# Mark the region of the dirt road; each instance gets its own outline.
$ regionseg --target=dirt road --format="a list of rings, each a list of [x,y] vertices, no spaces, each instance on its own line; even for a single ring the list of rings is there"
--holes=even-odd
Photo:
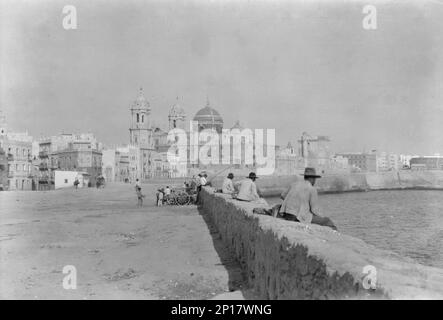
[[[155,207],[155,185],[143,185],[143,192],[146,196],[144,208],[137,208],[135,194],[132,186],[125,184],[115,184],[99,190],[93,188],[35,192],[0,192],[0,298],[49,299],[207,299],[229,291],[244,288],[244,283],[240,268],[204,215],[200,214],[196,206],[175,207],[169,206]],[[77,272],[77,288],[69,290],[63,288],[63,268],[67,265],[73,265]]]

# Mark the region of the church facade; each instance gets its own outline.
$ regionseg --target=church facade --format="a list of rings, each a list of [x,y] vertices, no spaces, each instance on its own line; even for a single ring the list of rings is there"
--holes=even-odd
[[[136,174],[133,176],[143,180],[154,178],[169,178],[186,177],[194,174],[200,170],[204,170],[208,168],[199,164],[190,164],[189,158],[177,163],[171,163],[168,161],[167,154],[172,145],[167,139],[169,131],[176,128],[184,130],[189,140],[189,131],[187,117],[185,110],[179,103],[178,99],[169,109],[167,131],[156,125],[152,120],[151,108],[150,104],[144,95],[143,89],[140,89],[138,96],[130,106],[129,145],[137,149],[136,159],[137,164],[135,167]],[[206,105],[198,111],[192,120],[196,122],[198,131],[211,129],[221,135],[223,127],[223,120],[220,114],[211,106],[208,99]]]
[[[137,99],[130,105],[129,145],[138,152],[131,159],[136,162],[131,170],[135,172],[130,180],[134,180],[135,177],[143,180],[155,178],[166,178],[187,177],[187,163],[183,163],[176,165],[171,165],[167,159],[167,153],[171,145],[167,140],[168,132],[153,123],[151,116],[151,107],[143,92],[141,88]],[[186,115],[183,108],[177,102],[170,109],[168,117],[168,129],[178,128],[185,129],[186,121]]]
[[[212,131],[221,137],[224,130],[224,120],[218,111],[212,107],[208,99],[203,107],[197,111],[193,118],[188,119],[184,107],[180,105],[178,99],[169,109],[166,130],[155,124],[152,118],[152,110],[149,102],[144,95],[143,89],[140,89],[138,96],[130,105],[129,110],[130,117],[129,130],[129,146],[132,151],[129,168],[129,181],[133,182],[136,178],[143,180],[161,178],[171,178],[190,177],[201,171],[206,171],[211,175],[228,169],[236,174],[243,175],[256,169],[255,146],[250,144],[250,152],[254,153],[252,162],[247,160],[244,133],[248,131],[237,122],[230,129],[231,139],[227,142],[220,138],[217,148],[217,164],[212,163],[204,164],[198,158],[198,162],[191,161],[191,147],[187,144],[187,158],[174,164],[168,160],[168,151],[173,152],[175,143],[168,142],[168,131],[175,129],[181,129],[185,131],[187,139],[187,143],[191,143],[190,120],[194,123],[193,132]],[[297,160],[299,160],[295,153],[294,148],[288,148],[293,151],[276,152],[276,163],[278,174],[295,174],[298,169]],[[241,144],[241,154],[233,153],[235,141]],[[229,164],[223,157],[223,151],[227,151],[229,148]],[[198,151],[207,142],[198,140]],[[263,149],[267,150],[266,141]],[[120,147],[120,154],[125,154]],[[102,170],[107,171],[106,165]],[[115,169],[115,173],[122,170]],[[254,135],[253,130],[248,130]],[[276,151],[283,151],[276,148]]]

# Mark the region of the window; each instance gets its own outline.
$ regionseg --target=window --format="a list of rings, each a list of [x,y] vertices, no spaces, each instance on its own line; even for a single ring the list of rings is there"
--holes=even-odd
[[[144,115],[142,115],[141,118],[141,122],[144,123]]]
[[[136,122],[139,123],[139,115],[137,112],[136,117]]]
[[[64,183],[67,184],[68,183],[68,179],[64,179]]]

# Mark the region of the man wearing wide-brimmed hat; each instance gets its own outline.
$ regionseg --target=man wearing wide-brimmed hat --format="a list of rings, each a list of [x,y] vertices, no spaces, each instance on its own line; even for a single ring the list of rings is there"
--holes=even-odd
[[[260,198],[255,181],[258,178],[254,172],[251,172],[246,179],[240,182],[238,195],[237,195],[236,199],[238,200],[252,202],[265,205],[268,205],[266,201],[262,198]]]
[[[282,193],[281,198],[284,199],[279,214],[283,216],[285,219],[299,222],[316,224],[330,227],[335,230],[338,230],[331,219],[327,217],[322,217],[319,212],[318,195],[316,188],[314,186],[317,179],[322,177],[316,174],[315,168],[306,167],[304,173],[304,179],[293,183],[286,191]]]

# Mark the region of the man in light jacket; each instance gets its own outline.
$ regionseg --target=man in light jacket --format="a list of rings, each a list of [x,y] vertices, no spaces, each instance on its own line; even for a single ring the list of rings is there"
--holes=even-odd
[[[255,181],[257,178],[256,174],[252,171],[247,178],[240,183],[239,190],[238,194],[236,198],[238,200],[252,202],[265,205],[268,206],[267,201],[262,198],[260,198],[257,187],[255,183]]]
[[[280,209],[279,215],[282,215],[284,219],[308,224],[311,223],[329,227],[335,230],[338,230],[330,218],[321,216],[318,199],[318,194],[316,188],[314,187],[316,179],[321,178],[321,176],[317,175],[314,168],[305,168],[304,179],[293,183],[287,190],[282,193],[281,198],[284,200]]]

